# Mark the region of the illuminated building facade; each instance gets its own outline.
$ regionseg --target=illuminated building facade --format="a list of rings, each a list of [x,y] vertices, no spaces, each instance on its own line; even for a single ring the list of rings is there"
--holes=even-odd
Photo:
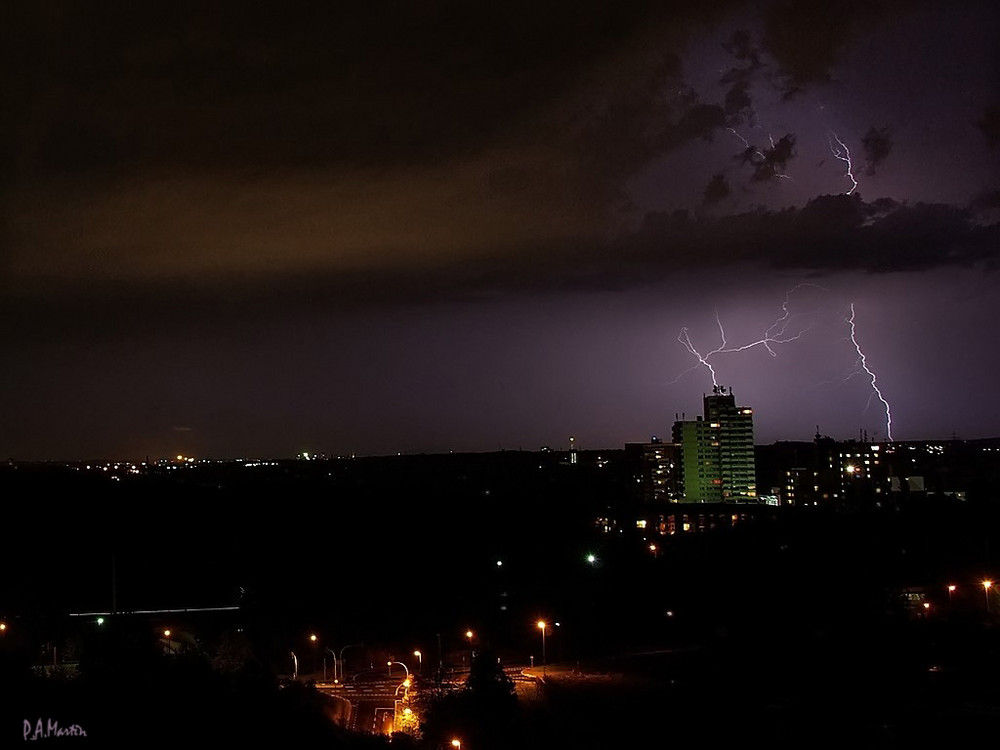
[[[649,443],[634,443],[626,444],[625,451],[631,470],[634,494],[644,503],[678,502],[681,498],[681,488],[679,482],[679,451],[676,445],[664,442],[654,436]]]
[[[680,451],[680,471],[684,503],[757,502],[755,468],[752,409],[736,405],[731,389],[716,385],[712,394],[704,397],[704,416],[692,421],[680,420],[674,423],[673,438]]]

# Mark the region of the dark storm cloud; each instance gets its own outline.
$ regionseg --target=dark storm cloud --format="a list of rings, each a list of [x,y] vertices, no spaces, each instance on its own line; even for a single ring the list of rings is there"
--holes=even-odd
[[[5,117],[0,119],[0,201],[6,222],[3,258],[6,284],[41,278],[96,284],[132,279],[157,284],[209,275],[329,273],[363,267],[472,261],[531,240],[542,246],[607,232],[623,199],[623,182],[651,159],[713,134],[726,120],[722,109],[685,85],[680,55],[695,28],[725,14],[727,3],[696,11],[679,3],[651,9],[647,3],[511,3],[473,8],[466,3],[445,0],[428,4],[250,4],[68,3],[25,4],[11,9],[0,27],[0,79]]]
[[[653,9],[638,0],[623,3],[515,2],[476,6],[449,0],[429,3],[215,3],[210,6],[112,1],[96,5],[67,3],[27,4],[10,9],[0,33],[6,99],[5,160],[16,168],[8,177],[134,173],[138,169],[234,169],[259,173],[288,167],[373,166],[424,163],[476,152],[499,139],[577,135],[581,151],[605,147],[614,133],[636,135],[649,148],[668,148],[690,131],[689,101],[668,94],[680,82],[679,52],[694,24],[723,13],[728,2],[698,13],[678,2]],[[583,102],[593,118],[588,127],[566,129],[561,114],[581,115],[574,106],[569,112],[549,111],[558,100]],[[644,133],[663,115],[665,133]]]
[[[171,4],[108,2],[97,8],[84,4],[23,5],[5,25],[6,78],[16,82],[18,131],[30,141],[31,150],[17,158],[32,166],[60,172],[140,163],[270,165],[290,163],[366,163],[430,158],[470,147],[566,84],[574,70],[627,33],[643,16],[637,8],[605,13],[596,7],[571,14],[554,5],[529,9],[523,4],[471,13],[461,3],[397,4],[366,8],[356,4],[216,4],[200,13]]]
[[[810,85],[829,83],[834,77],[834,69],[843,51],[855,32],[877,25],[887,17],[890,10],[899,13],[906,9],[906,5],[890,0],[844,0],[830,3],[780,2],[770,4],[764,15],[763,49],[774,59],[778,67],[786,96],[793,96]]]
[[[865,157],[864,173],[870,176],[874,175],[878,166],[889,156],[892,148],[892,141],[890,131],[887,127],[878,128],[872,127],[867,132],[862,139],[862,145]]]
[[[683,60],[695,39],[740,3],[650,8],[647,3],[508,3],[477,9],[457,1],[426,4],[277,6],[220,3],[211,7],[114,2],[94,6],[58,2],[15,6],[0,29],[4,117],[0,119],[4,224],[1,230],[4,307],[31,333],[31,312],[82,327],[90,313],[112,327],[129,324],[115,310],[137,310],[139,320],[158,321],[159,311],[260,316],[270,306],[358,307],[526,290],[636,284],[712,256],[754,262],[764,267],[923,268],[988,256],[961,214],[935,213],[922,228],[944,243],[938,252],[913,230],[910,256],[886,229],[885,249],[872,245],[876,226],[895,215],[894,232],[905,232],[928,207],[837,212],[822,198],[801,209],[684,221],[652,214],[635,234],[619,230],[627,180],[656,159],[711,138],[733,117],[752,113],[750,73],[775,64],[789,87],[825,82],[852,32],[866,28],[885,5],[777,3],[766,13],[764,34],[738,30],[723,45],[739,64],[725,88],[712,94],[688,86]],[[778,181],[796,155],[796,138],[791,132],[772,144],[752,146],[742,155],[752,182]],[[738,177],[707,178],[722,165],[669,173],[694,205],[719,205]],[[829,238],[818,226],[833,221]]]
[[[752,100],[749,94],[749,81],[738,81],[727,91],[724,101],[724,108],[730,124],[738,124],[751,114],[752,110]]]
[[[751,143],[735,159],[742,165],[748,165],[752,167],[751,181],[762,182],[783,177],[788,163],[795,155],[794,145],[796,140],[794,134],[789,133],[766,147],[759,147]]]
[[[749,68],[755,68],[761,65],[760,56],[752,37],[751,32],[746,29],[737,29],[723,45],[723,47],[727,52],[740,61],[748,64]]]
[[[0,312],[8,322],[7,341],[73,338],[80,340],[192,327],[204,333],[216,325],[230,337],[235,320],[247,331],[270,326],[269,321],[286,314],[388,307],[416,309],[441,302],[475,303],[523,294],[619,289],[649,285],[683,271],[713,268],[742,269],[747,273],[780,269],[806,273],[928,271],[949,266],[995,268],[1000,255],[1000,224],[982,225],[972,211],[939,204],[905,205],[886,199],[866,203],[856,194],[818,197],[802,208],[713,217],[681,211],[648,214],[638,229],[608,242],[558,242],[526,244],[501,256],[420,269],[403,267],[322,273],[286,273],[229,280],[194,280],[182,285],[157,281],[64,287],[44,301],[37,289],[25,288],[0,295]],[[704,195],[721,196],[726,180],[717,175]]]
[[[715,174],[707,185],[703,193],[703,205],[711,205],[719,203],[731,194],[731,190],[727,180],[723,174]]]
[[[857,195],[818,196],[802,208],[777,211],[759,211],[724,217],[694,219],[687,211],[648,215],[638,233],[622,241],[622,253],[654,266],[660,254],[679,266],[691,267],[706,263],[743,263],[756,268],[780,268],[819,273],[844,270],[884,273],[982,264],[992,270],[1000,257],[1000,224],[982,225],[971,211],[941,204],[903,205],[887,199],[866,203]]]

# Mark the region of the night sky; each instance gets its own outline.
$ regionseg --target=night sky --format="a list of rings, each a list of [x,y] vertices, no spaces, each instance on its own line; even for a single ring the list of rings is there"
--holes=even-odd
[[[755,407],[756,441],[810,440],[817,427],[830,436],[887,438],[887,416],[851,340],[851,304],[857,341],[889,407],[896,440],[1000,435],[997,261],[1000,248],[1000,14],[994,2],[693,3],[519,2],[249,3],[53,2],[7,3],[0,20],[0,319],[4,323],[0,380],[0,456],[22,459],[285,456],[306,450],[337,455],[565,447],[571,434],[582,448],[612,447],[668,433],[676,413],[697,414],[713,377],[679,339],[683,330],[702,355],[720,347],[720,323],[730,350],[770,336],[775,342],[707,358],[740,403]]]

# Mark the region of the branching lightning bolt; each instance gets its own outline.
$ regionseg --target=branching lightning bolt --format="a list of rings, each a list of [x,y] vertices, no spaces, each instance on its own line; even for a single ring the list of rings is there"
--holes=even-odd
[[[762,338],[740,346],[729,347],[724,327],[716,311],[716,321],[720,336],[720,345],[703,355],[696,349],[691,341],[688,327],[683,327],[676,339],[698,360],[696,364],[681,373],[668,384],[672,385],[679,381],[681,377],[701,366],[709,370],[714,386],[718,386],[717,375],[710,360],[714,355],[741,352],[757,347],[763,347],[773,358],[778,356],[772,345],[790,343],[802,337],[810,327],[806,326],[794,333],[789,333],[789,327],[793,319],[798,316],[792,314],[789,309],[790,296],[803,287],[824,288],[813,283],[803,283],[796,286],[786,293],[782,306],[782,315],[773,322],[763,333]]]
[[[830,130],[828,140],[831,152],[837,159],[843,161],[846,165],[846,176],[852,181],[852,187],[844,195],[851,195],[858,186],[858,184],[853,174],[853,170],[850,152],[848,148],[839,138],[836,133]],[[837,146],[832,142],[836,140]]]
[[[743,145],[745,150],[753,155],[759,162],[750,162],[758,166],[768,161],[768,156],[755,145],[750,144],[748,140],[732,127],[726,129],[728,129],[734,136],[740,140]],[[772,177],[791,180],[792,178],[788,175],[774,170],[771,175]],[[768,136],[771,152],[773,153],[776,147],[773,137],[769,132]]]
[[[890,442],[893,440],[892,433],[892,418],[890,406],[878,386],[876,375],[868,366],[866,356],[862,350],[856,337],[855,310],[854,304],[851,302],[850,309],[851,313],[848,322],[850,329],[850,338],[858,354],[858,367],[866,373],[870,378],[871,387],[874,395],[879,399],[885,408],[886,416],[886,429],[887,437]]]
[[[703,354],[694,346],[687,326],[681,329],[677,339],[697,361],[671,381],[672,386],[687,374],[701,367],[709,371],[714,386],[718,386],[718,377],[712,361],[717,355],[742,352],[761,346],[773,357],[777,357],[775,345],[793,342],[803,337],[817,321],[813,318],[824,313],[815,310],[804,313],[792,313],[790,309],[791,296],[804,287],[810,287],[828,292],[825,287],[810,282],[797,285],[786,293],[782,306],[782,313],[763,333],[760,339],[738,346],[729,345],[722,321],[716,311],[716,322],[719,332],[720,342],[717,347]],[[869,365],[857,337],[856,315],[855,304],[851,302],[849,318],[837,313],[838,320],[847,324],[849,339],[857,355],[855,365],[851,373],[846,376],[845,381],[863,373],[868,377],[871,390],[866,409],[876,397],[884,407],[886,418],[886,436],[889,441],[893,441],[891,407],[878,384],[876,374]],[[793,321],[811,317],[806,325],[794,325]]]

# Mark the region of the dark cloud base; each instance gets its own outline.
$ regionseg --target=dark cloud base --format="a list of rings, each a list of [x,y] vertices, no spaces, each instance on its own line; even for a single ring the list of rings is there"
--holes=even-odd
[[[1000,256],[1000,224],[982,224],[972,210],[937,204],[904,205],[888,200],[865,203],[858,194],[818,197],[799,210],[759,211],[724,217],[698,216],[686,211],[648,214],[638,228],[604,244],[567,242],[521,247],[517,253],[440,266],[277,274],[266,277],[248,275],[217,280],[191,279],[135,283],[98,283],[83,287],[70,283],[30,284],[8,288],[0,301],[0,309],[8,323],[7,340],[41,341],[69,337],[104,337],[171,327],[229,325],[236,319],[255,324],[277,315],[490,301],[516,294],[613,290],[653,284],[681,272],[743,267],[748,272],[794,272],[811,275],[850,271],[879,274],[976,266],[993,272]]]

